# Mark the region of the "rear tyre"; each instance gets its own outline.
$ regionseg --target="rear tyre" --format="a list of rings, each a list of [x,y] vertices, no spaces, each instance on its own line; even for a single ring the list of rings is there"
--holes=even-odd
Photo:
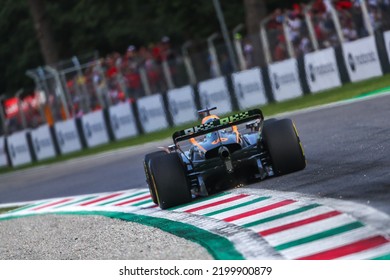
[[[150,153],[145,155],[144,162],[143,162],[146,180],[147,184],[149,188],[150,194],[152,199],[155,204],[158,204],[155,191],[153,186],[152,184],[150,172],[150,163],[151,159],[155,158],[155,157],[167,154],[165,151],[155,151],[157,152]]]
[[[275,175],[282,175],[304,169],[306,165],[306,162],[303,150],[294,124],[291,119],[283,119],[264,124],[263,138],[270,155],[273,168]]]
[[[150,163],[150,171],[151,179],[156,195],[157,202],[161,209],[165,209],[190,202],[192,198],[184,167],[177,153],[169,153],[169,154],[157,156],[152,159]]]

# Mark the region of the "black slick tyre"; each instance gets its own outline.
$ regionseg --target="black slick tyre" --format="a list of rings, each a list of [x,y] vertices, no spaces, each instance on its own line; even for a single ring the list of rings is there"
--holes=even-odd
[[[299,137],[293,122],[291,119],[283,119],[264,124],[263,139],[270,155],[273,168],[275,175],[281,175],[290,173],[304,169],[306,165],[305,156],[300,141]]]
[[[155,204],[158,204],[154,187],[151,180],[150,169],[150,162],[154,157],[163,155],[168,154],[164,151],[155,151],[157,152],[150,153],[145,155],[143,164],[144,166],[145,175],[147,184],[149,188],[150,194],[152,199]]]
[[[163,155],[157,156],[150,160],[150,171],[152,183],[156,192],[156,199],[161,209],[165,209],[191,202],[192,198],[184,167],[177,153],[170,153]]]

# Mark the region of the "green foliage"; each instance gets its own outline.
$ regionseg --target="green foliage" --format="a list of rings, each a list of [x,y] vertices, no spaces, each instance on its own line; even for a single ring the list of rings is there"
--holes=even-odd
[[[146,45],[159,41],[161,37],[166,35],[170,37],[174,45],[180,46],[185,40],[192,39],[204,42],[208,35],[219,31],[219,26],[211,0],[184,1],[180,0],[117,0],[113,1],[99,0],[69,0],[65,1],[51,0],[44,0],[46,5],[46,11],[54,37],[59,48],[60,59],[67,59],[73,56],[97,51],[102,55],[115,51],[124,52],[129,44],[133,44],[137,46]],[[0,94],[7,90],[11,95],[23,86],[27,91],[33,88],[33,83],[31,79],[25,76],[25,71],[44,64],[26,0],[2,0],[0,7],[0,37],[2,41],[0,48]],[[221,3],[229,29],[244,21],[244,9],[242,1],[232,0],[222,0]]]
[[[26,70],[42,63],[42,60],[38,43],[34,31],[26,1],[2,0],[0,8],[0,37],[2,42],[0,45],[0,94],[6,92],[11,95],[17,90],[22,87],[27,88],[33,86],[33,82],[23,76]]]

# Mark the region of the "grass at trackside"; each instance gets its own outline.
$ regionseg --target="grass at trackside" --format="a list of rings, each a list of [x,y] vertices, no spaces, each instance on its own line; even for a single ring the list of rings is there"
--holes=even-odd
[[[347,84],[341,87],[315,94],[305,95],[304,97],[291,100],[285,102],[270,104],[261,108],[265,116],[268,116],[280,113],[304,108],[331,103],[337,101],[349,99],[362,96],[366,94],[383,88],[390,87],[390,74],[387,74],[381,77],[359,82]]]
[[[360,82],[352,83],[347,84],[341,87],[315,94],[303,95],[305,96],[284,102],[270,104],[262,107],[261,108],[265,117],[268,117],[276,114],[295,110],[329,103],[361,96],[373,91],[383,88],[390,87],[390,74],[383,75],[385,76]],[[93,148],[87,149],[67,155],[60,156],[47,160],[30,164],[15,168],[10,167],[0,168],[0,174],[32,167],[46,165],[71,159],[95,154],[103,152],[122,148],[163,139],[170,137],[174,131],[186,128],[196,124],[194,123],[179,127],[171,128],[146,135],[142,135],[138,137],[110,143],[108,144]]]
[[[2,214],[17,208],[18,207],[14,207],[10,208],[0,208],[0,214]]]

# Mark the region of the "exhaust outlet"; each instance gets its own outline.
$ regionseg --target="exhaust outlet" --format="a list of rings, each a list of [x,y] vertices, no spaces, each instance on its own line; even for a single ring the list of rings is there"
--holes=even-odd
[[[234,171],[232,162],[230,158],[230,152],[225,146],[221,146],[219,149],[219,154],[220,158],[224,161],[225,166],[228,173],[233,173],[233,171]]]
[[[230,152],[225,146],[221,146],[219,149],[219,155],[221,159],[225,160],[229,158],[230,156]]]

